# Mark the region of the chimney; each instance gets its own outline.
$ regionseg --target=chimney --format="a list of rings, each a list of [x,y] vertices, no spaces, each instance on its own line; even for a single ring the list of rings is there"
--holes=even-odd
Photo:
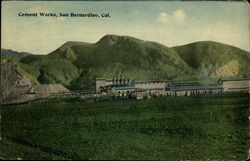
[[[116,77],[116,84],[118,84],[118,74]]]
[[[122,82],[122,75],[120,75],[120,85]]]

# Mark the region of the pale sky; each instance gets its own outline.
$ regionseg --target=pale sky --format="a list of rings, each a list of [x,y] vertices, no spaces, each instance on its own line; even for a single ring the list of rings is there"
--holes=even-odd
[[[198,41],[214,41],[232,45],[248,51],[250,50],[249,43],[249,5],[245,2],[183,2],[179,1],[171,2],[165,1],[151,2],[134,2],[130,1],[126,2],[110,2],[106,1],[102,2],[89,2],[77,1],[73,2],[61,1],[48,2],[12,1],[4,1],[2,4],[2,11],[1,42],[2,48],[28,52],[35,54],[48,54],[68,41],[77,41],[95,43],[102,37],[107,34],[124,35],[135,37],[143,40],[154,41],[169,47],[186,44]],[[95,13],[99,14],[104,13],[108,13],[112,16],[109,18],[95,18],[51,17],[18,17],[19,12],[26,13],[44,12],[49,13]]]

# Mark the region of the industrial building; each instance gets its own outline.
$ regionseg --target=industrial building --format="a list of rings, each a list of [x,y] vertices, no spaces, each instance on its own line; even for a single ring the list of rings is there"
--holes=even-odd
[[[120,87],[126,87],[124,88],[132,87],[132,83],[134,83],[129,80],[130,79],[124,79],[126,78],[122,79],[123,78],[117,79],[119,78],[113,79],[115,78],[111,79],[105,79],[101,78],[103,79],[98,78],[97,80],[96,78],[96,92],[97,94],[105,92],[108,93],[112,92],[111,91],[116,89],[116,90],[120,89],[118,90],[124,90]]]
[[[121,79],[111,79],[113,80],[105,79],[96,79],[96,90],[97,94],[104,93],[110,96],[128,96],[132,95],[139,99],[144,97],[159,96],[187,96],[192,95],[209,94],[213,94],[225,92],[238,91],[249,91],[249,79],[231,80],[225,80],[219,79],[216,84],[202,84],[198,81],[175,82],[157,81],[130,81],[129,79],[125,79],[119,78]]]
[[[250,81],[250,79],[241,79],[227,80],[219,79],[217,82],[218,86],[221,86],[223,88],[224,92],[228,92],[241,91],[249,91]]]
[[[137,88],[143,89],[154,90],[164,90],[165,88],[166,83],[163,81],[137,81],[139,82],[134,82],[134,87]]]

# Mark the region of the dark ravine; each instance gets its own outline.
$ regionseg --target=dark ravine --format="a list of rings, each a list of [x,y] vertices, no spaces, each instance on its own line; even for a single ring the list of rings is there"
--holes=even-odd
[[[15,62],[17,66],[33,76],[39,83],[52,84],[59,83],[70,89],[89,89],[94,87],[94,82],[95,78],[110,78],[121,75],[126,78],[141,80],[167,80],[172,81],[197,80],[217,78],[240,78],[249,77],[248,68],[250,61],[250,53],[232,46],[215,42],[207,41],[194,43],[170,48],[154,42],[145,41],[128,36],[106,35],[96,43],[75,42],[71,41],[67,42],[54,51],[46,55],[26,55]]]

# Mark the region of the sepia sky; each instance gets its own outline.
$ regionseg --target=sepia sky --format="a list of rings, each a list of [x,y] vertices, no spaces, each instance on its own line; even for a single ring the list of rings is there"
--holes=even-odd
[[[107,34],[127,35],[145,40],[158,42],[169,47],[186,44],[198,41],[214,41],[229,44],[240,48],[249,51],[249,7],[246,2],[178,2],[166,2],[162,1],[154,2],[104,2],[66,2],[34,2],[24,1],[20,2],[10,1],[4,1],[2,4],[2,9],[1,44],[2,48],[28,52],[35,54],[48,54],[63,44],[68,41],[96,42],[102,37]],[[35,12],[56,13],[95,13],[99,14],[104,13],[108,13],[112,16],[108,18],[58,17],[19,17],[17,13],[37,13]]]

